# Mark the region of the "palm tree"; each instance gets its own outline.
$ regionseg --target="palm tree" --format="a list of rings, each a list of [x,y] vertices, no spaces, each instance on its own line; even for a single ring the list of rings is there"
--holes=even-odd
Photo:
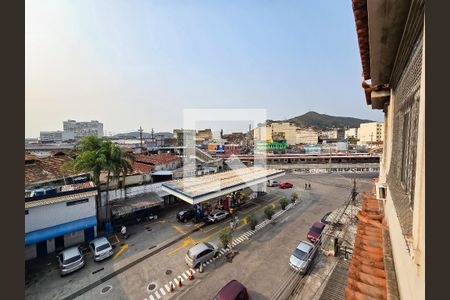
[[[111,175],[118,179],[122,173],[124,176],[133,169],[128,159],[134,160],[134,156],[132,154],[124,153],[117,145],[106,139],[93,136],[89,136],[81,139],[74,148],[79,154],[74,161],[70,162],[70,168],[77,171],[88,171],[92,173],[92,179],[97,188],[98,194],[96,203],[97,217],[99,216],[101,204],[100,176],[102,172],[106,172],[106,200],[107,206],[109,209],[109,187]],[[110,212],[108,208],[107,215],[107,218],[109,222]]]

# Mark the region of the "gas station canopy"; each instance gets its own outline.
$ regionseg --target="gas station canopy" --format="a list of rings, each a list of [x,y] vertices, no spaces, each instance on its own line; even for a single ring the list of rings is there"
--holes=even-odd
[[[267,181],[284,175],[285,171],[273,169],[269,169],[258,167],[251,167],[234,170],[198,177],[193,177],[172,181],[162,184],[162,189],[168,193],[191,204],[196,204],[229,194],[230,193],[241,190],[247,187],[253,187],[260,191],[265,190],[265,185]]]

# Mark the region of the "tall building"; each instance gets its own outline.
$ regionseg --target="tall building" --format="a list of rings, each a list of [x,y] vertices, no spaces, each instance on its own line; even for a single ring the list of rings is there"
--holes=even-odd
[[[358,130],[359,145],[369,145],[373,143],[382,142],[383,142],[384,128],[383,123],[381,122],[372,122],[370,123],[363,123],[361,124],[359,129]]]
[[[359,137],[364,140],[384,140],[384,146],[380,168],[379,180],[376,185],[376,198],[381,200],[382,212],[384,216],[382,233],[389,238],[383,238],[384,255],[384,262],[393,262],[394,267],[387,270],[385,278],[385,299],[425,299],[425,256],[425,103],[426,99],[425,86],[425,45],[424,16],[425,4],[423,0],[413,1],[402,0],[389,2],[385,1],[369,0],[353,2],[353,6],[363,72],[363,86],[367,105],[384,113],[384,131],[380,125],[361,125]],[[358,288],[364,286],[359,282],[367,280],[361,276],[352,280],[357,283],[347,287],[349,294],[364,293],[359,298],[366,296],[373,297],[373,293]],[[373,126],[368,135],[364,131],[366,126]],[[353,270],[354,275],[361,270]]]
[[[78,122],[74,120],[63,121],[63,140],[78,140],[83,137],[90,136],[95,136],[99,138],[103,138],[103,124],[95,120],[88,122]]]

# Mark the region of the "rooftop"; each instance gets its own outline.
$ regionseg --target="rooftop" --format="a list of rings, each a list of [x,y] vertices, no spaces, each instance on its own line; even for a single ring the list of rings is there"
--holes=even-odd
[[[172,181],[163,184],[163,189],[172,194],[182,199],[186,197],[191,200],[202,198],[206,196],[217,197],[248,186],[266,182],[266,180],[280,176],[284,174],[282,170],[259,168],[261,167],[249,167],[251,168],[246,168],[197,177],[186,178],[184,179]]]

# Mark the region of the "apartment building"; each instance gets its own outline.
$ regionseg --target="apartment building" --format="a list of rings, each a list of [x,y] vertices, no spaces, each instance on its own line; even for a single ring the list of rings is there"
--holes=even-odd
[[[95,136],[99,138],[103,137],[103,123],[97,122],[99,121],[94,120],[87,122],[78,122],[74,120],[63,121],[63,141],[70,140],[75,140],[77,141],[84,137],[89,136]]]
[[[313,145],[314,145],[318,144],[319,136],[318,132],[314,130],[310,129],[297,129],[296,134],[296,144]]]
[[[373,122],[369,123],[362,123],[359,128],[358,131],[358,145],[369,145],[373,143],[382,142],[383,142],[384,130],[384,126],[383,122]]]

